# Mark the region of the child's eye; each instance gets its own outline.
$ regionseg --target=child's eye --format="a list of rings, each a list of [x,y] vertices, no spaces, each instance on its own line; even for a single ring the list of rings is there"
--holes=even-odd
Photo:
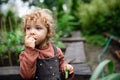
[[[38,30],[42,29],[38,24],[36,27],[37,31]]]
[[[28,26],[26,26],[26,30],[30,30],[30,27]]]

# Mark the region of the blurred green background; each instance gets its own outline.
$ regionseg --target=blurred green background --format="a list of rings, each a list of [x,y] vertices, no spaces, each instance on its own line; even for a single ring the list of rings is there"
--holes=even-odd
[[[21,16],[19,16],[19,13],[26,12],[23,10],[25,9],[21,10],[21,12],[17,11],[20,9],[16,6],[20,4],[19,2],[21,2],[27,5],[29,9],[33,8],[34,7],[48,8],[53,11],[54,17],[56,20],[56,25],[57,29],[55,37],[55,44],[62,48],[63,44],[63,43],[59,41],[59,39],[64,37],[68,37],[72,31],[75,31],[80,30],[82,34],[83,37],[85,37],[88,44],[92,44],[96,46],[104,46],[108,38],[104,37],[103,33],[106,32],[117,37],[120,37],[120,0],[0,0],[0,44],[0,54],[1,60],[5,59],[9,59],[9,62],[11,66],[13,64],[11,60],[11,54],[15,54],[16,57],[24,48],[23,43],[23,35],[24,35],[21,29],[22,28],[21,23]],[[8,6],[6,10],[5,5],[7,5]],[[20,6],[22,7],[24,8],[24,6]]]

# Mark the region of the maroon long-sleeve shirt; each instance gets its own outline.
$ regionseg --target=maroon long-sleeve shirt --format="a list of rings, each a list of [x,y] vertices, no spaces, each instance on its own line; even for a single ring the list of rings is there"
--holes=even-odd
[[[38,58],[42,59],[54,57],[55,55],[54,54],[54,50],[52,44],[50,44],[40,49],[35,49],[37,48],[34,49],[30,47],[25,47],[27,48],[23,51],[21,53],[19,57],[20,59],[20,74],[22,77],[22,78],[26,79],[30,79],[34,77],[35,76],[36,68],[36,59]],[[64,56],[61,50],[59,49],[61,48],[57,48],[58,54],[57,52],[58,55],[57,56],[59,60],[60,66],[60,71],[63,72],[64,71],[64,67],[68,64],[64,61]]]

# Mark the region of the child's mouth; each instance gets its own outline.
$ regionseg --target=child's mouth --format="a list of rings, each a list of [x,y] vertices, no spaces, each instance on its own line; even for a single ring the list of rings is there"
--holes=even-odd
[[[38,40],[36,38],[33,39]]]
[[[37,41],[36,37],[35,39],[34,37],[35,43]]]

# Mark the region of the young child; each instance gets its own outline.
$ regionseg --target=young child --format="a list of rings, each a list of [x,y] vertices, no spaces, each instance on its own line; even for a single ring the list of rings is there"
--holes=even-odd
[[[65,74],[66,67],[69,71],[69,74],[73,74],[73,67],[69,64],[64,61],[64,56],[60,48],[57,48],[52,44],[51,39],[55,33],[55,26],[54,19],[53,19],[51,11],[47,9],[37,9],[30,14],[26,15],[23,19],[23,24],[25,35],[24,42],[25,46],[25,50],[21,52],[20,57],[19,55],[20,61],[20,76],[25,80],[32,80],[30,79],[39,80],[64,80],[62,79],[61,78],[61,73],[64,74]],[[71,80],[73,79],[69,78],[67,78]]]

